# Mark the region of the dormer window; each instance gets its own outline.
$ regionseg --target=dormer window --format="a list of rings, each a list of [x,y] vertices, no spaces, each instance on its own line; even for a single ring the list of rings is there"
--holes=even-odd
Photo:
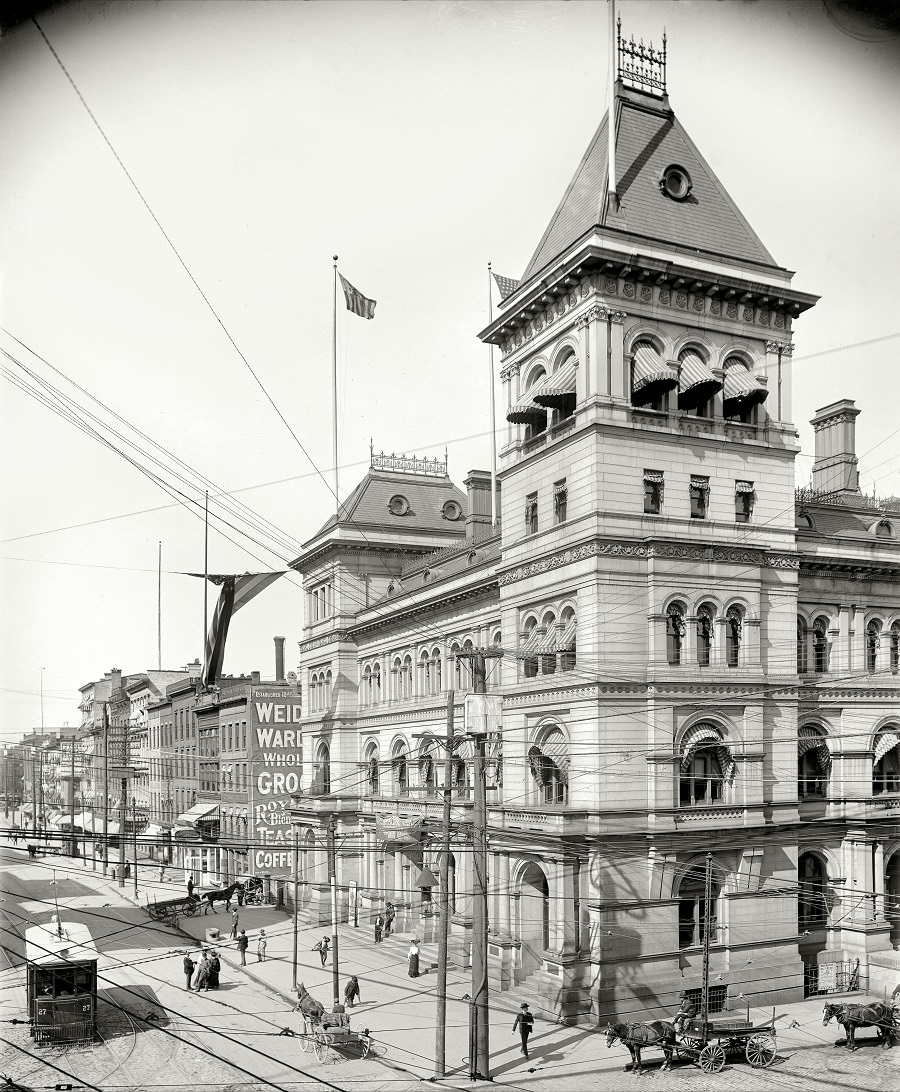
[[[407,498],[402,495],[398,494],[391,497],[388,503],[388,508],[391,514],[395,516],[400,517],[407,515],[410,507]]]
[[[891,523],[886,520],[882,520],[876,525],[875,532],[876,537],[885,537],[890,538],[894,537],[894,531]]]
[[[447,500],[442,507],[442,517],[447,520],[452,521],[456,521],[460,519],[462,514],[462,510],[460,504],[454,500]]]
[[[671,164],[664,169],[659,178],[659,186],[662,193],[671,199],[677,201],[683,201],[689,196],[692,188],[692,181],[687,169],[677,164]]]

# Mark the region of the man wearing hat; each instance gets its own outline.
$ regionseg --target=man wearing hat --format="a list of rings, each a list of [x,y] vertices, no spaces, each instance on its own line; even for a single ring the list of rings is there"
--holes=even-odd
[[[521,1039],[521,1053],[527,1058],[529,1057],[528,1048],[528,1039],[533,1028],[534,1018],[530,1011],[527,1003],[521,1003],[520,1011],[516,1016],[513,1028],[513,1034],[518,1027]]]

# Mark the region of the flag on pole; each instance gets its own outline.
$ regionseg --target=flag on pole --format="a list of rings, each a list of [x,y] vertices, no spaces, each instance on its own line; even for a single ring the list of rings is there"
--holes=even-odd
[[[342,275],[338,273],[345,296],[347,309],[361,317],[373,320],[376,301],[367,298],[346,280]]]
[[[501,276],[495,273],[492,273],[502,300],[504,300],[514,293],[518,288],[521,282],[517,280]]]
[[[221,672],[228,629],[232,615],[282,575],[283,571],[261,573],[250,573],[230,575],[207,574],[206,578],[212,583],[222,587],[210,629],[206,639],[204,662],[200,683],[205,687],[214,685]],[[190,573],[184,574],[202,578],[204,574]]]

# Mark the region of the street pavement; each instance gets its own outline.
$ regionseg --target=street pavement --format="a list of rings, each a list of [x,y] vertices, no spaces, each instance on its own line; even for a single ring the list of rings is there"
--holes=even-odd
[[[362,1002],[349,1012],[354,1029],[369,1028],[376,1046],[367,1060],[333,1053],[324,1064],[299,1049],[300,1016],[294,1011],[292,918],[271,906],[239,908],[239,924],[251,939],[245,968],[229,935],[232,916],[224,911],[181,918],[177,928],[152,922],[145,910],[147,900],[176,897],[186,892],[180,882],[158,880],[158,865],[141,864],[136,896],[132,879],[123,887],[88,860],[46,857],[30,863],[21,843],[4,854],[8,873],[4,889],[21,885],[17,897],[21,911],[37,922],[50,919],[50,871],[58,870],[61,916],[75,918],[81,913],[110,918],[98,945],[113,962],[104,979],[125,991],[123,1008],[140,1009],[135,999],[146,995],[147,1011],[140,1011],[139,1034],[106,1035],[107,1050],[119,1044],[122,1055],[109,1074],[96,1072],[96,1052],[67,1052],[64,1070],[88,1079],[91,1071],[102,1088],[160,1088],[162,1071],[173,1087],[311,1089],[315,1087],[403,1092],[434,1076],[436,971],[426,958],[419,978],[407,976],[406,939],[393,937],[375,946],[370,928],[339,926],[339,989],[353,973],[359,978]],[[880,1051],[869,1032],[860,1032],[861,1049],[852,1054],[835,1046],[835,1027],[823,1028],[821,999],[776,1008],[779,1058],[768,1071],[752,1070],[744,1060],[732,1059],[720,1074],[708,1076],[687,1062],[661,1072],[659,1051],[644,1052],[645,1071],[639,1079],[623,1070],[630,1058],[621,1044],[608,1050],[603,1030],[537,1021],[528,1059],[520,1055],[518,1036],[511,1032],[515,1009],[503,995],[491,997],[491,1057],[493,1082],[514,1089],[617,1090],[637,1079],[653,1081],[660,1090],[753,1089],[854,1089],[883,1092],[900,1086],[900,1049]],[[473,1088],[468,1076],[469,972],[451,968],[448,974],[446,1048],[448,1087]],[[332,1004],[332,964],[323,967],[313,945],[327,931],[300,921],[297,978],[329,1010]],[[215,946],[222,962],[221,990],[197,995],[183,990],[182,953]],[[21,968],[14,960],[0,975],[0,987],[18,985],[2,992],[2,1016],[25,1003]],[[33,1060],[10,1051],[1,1071],[21,1078]],[[257,963],[256,940],[262,928],[268,936],[267,959]],[[54,1055],[34,1049],[23,1030],[16,1044],[52,1061]],[[150,1029],[149,1015],[166,1026],[165,1040]],[[754,1022],[769,1022],[772,1010],[750,1010]],[[219,929],[220,937],[208,940],[207,929]],[[13,898],[4,895],[4,913]]]

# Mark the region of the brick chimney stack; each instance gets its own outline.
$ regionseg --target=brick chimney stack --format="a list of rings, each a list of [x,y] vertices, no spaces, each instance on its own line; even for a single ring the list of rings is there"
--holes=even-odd
[[[472,470],[464,481],[468,496],[467,502],[466,537],[469,541],[473,540],[480,529],[488,530],[491,525],[491,476],[488,471]]]
[[[284,655],[285,637],[281,636],[274,636],[275,652],[275,681],[281,683],[285,681],[284,664]]]
[[[815,459],[812,470],[812,488],[817,491],[854,495],[859,494],[857,459],[855,448],[855,419],[860,413],[852,399],[842,399],[818,410],[811,423],[815,431]]]

